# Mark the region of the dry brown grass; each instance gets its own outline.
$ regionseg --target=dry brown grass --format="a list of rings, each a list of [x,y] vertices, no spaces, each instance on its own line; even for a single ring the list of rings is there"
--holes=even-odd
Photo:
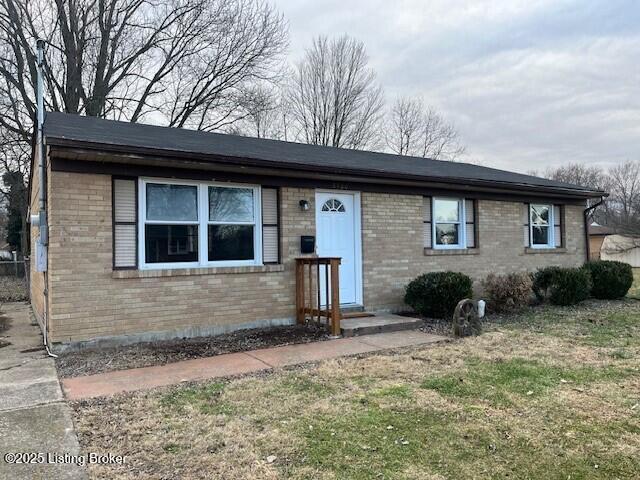
[[[448,478],[637,478],[640,474],[640,385],[638,362],[640,355],[640,303],[591,304],[579,309],[547,309],[498,323],[481,336],[444,344],[354,358],[330,360],[316,365],[219,382],[193,384],[75,404],[75,423],[84,451],[121,453],[128,457],[124,467],[91,467],[91,478],[157,478],[292,479],[385,478],[438,480]],[[586,326],[581,322],[586,317],[596,321]]]

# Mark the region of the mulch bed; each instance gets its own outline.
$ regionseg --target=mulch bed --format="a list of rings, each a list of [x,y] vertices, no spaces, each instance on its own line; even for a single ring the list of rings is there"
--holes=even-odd
[[[56,365],[60,378],[66,378],[101,373],[118,370],[168,364],[179,361],[213,356],[218,355],[286,345],[299,344],[328,340],[329,336],[326,329],[309,325],[307,326],[291,326],[244,330],[218,336],[148,342],[114,348],[89,349],[60,355],[56,360]]]

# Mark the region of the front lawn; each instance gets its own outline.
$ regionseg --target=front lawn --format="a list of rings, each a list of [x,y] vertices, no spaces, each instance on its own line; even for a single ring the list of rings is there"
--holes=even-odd
[[[633,298],[640,300],[640,268],[634,268],[633,271],[634,281],[630,290],[627,295],[628,297]]]
[[[90,466],[93,478],[356,479],[586,479],[639,478],[640,467],[640,302],[630,300],[619,302],[589,302],[574,308],[544,307],[525,314],[494,320],[482,336],[431,346],[323,362],[316,365],[220,382],[207,382],[74,404],[76,425],[84,451],[127,455],[125,466]]]

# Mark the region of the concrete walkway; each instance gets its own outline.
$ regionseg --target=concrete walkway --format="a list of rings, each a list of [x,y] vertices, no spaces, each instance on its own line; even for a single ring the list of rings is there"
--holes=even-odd
[[[0,313],[0,345],[7,345],[0,348],[0,479],[85,479],[86,475],[85,469],[73,463],[10,464],[6,462],[5,455],[9,453],[28,452],[44,454],[79,455],[80,449],[73,428],[71,413],[62,396],[53,359],[48,356],[43,346],[39,326],[31,324],[30,307],[24,303],[3,304]]]
[[[303,344],[284,346],[183,361],[164,365],[117,371],[94,375],[63,379],[62,382],[66,398],[75,400],[176,384],[185,381],[193,381],[238,375],[321,360],[403,347],[446,341],[446,337],[438,336],[417,331],[401,331]]]

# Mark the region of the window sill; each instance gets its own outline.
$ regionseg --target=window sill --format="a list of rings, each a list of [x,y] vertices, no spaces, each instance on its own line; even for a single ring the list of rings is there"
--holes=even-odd
[[[140,270],[135,269],[127,270],[114,270],[112,273],[112,278],[119,279],[142,278],[153,278],[183,276],[204,275],[227,274],[259,273],[284,272],[284,265],[280,264],[257,266],[216,267],[204,268],[182,268],[172,269]]]
[[[564,247],[552,248],[537,248],[525,247],[525,253],[528,254],[549,254],[566,253],[567,251],[568,250]]]
[[[424,256],[436,256],[459,255],[475,255],[479,254],[479,249],[475,248],[461,249],[440,249],[424,248]]]

